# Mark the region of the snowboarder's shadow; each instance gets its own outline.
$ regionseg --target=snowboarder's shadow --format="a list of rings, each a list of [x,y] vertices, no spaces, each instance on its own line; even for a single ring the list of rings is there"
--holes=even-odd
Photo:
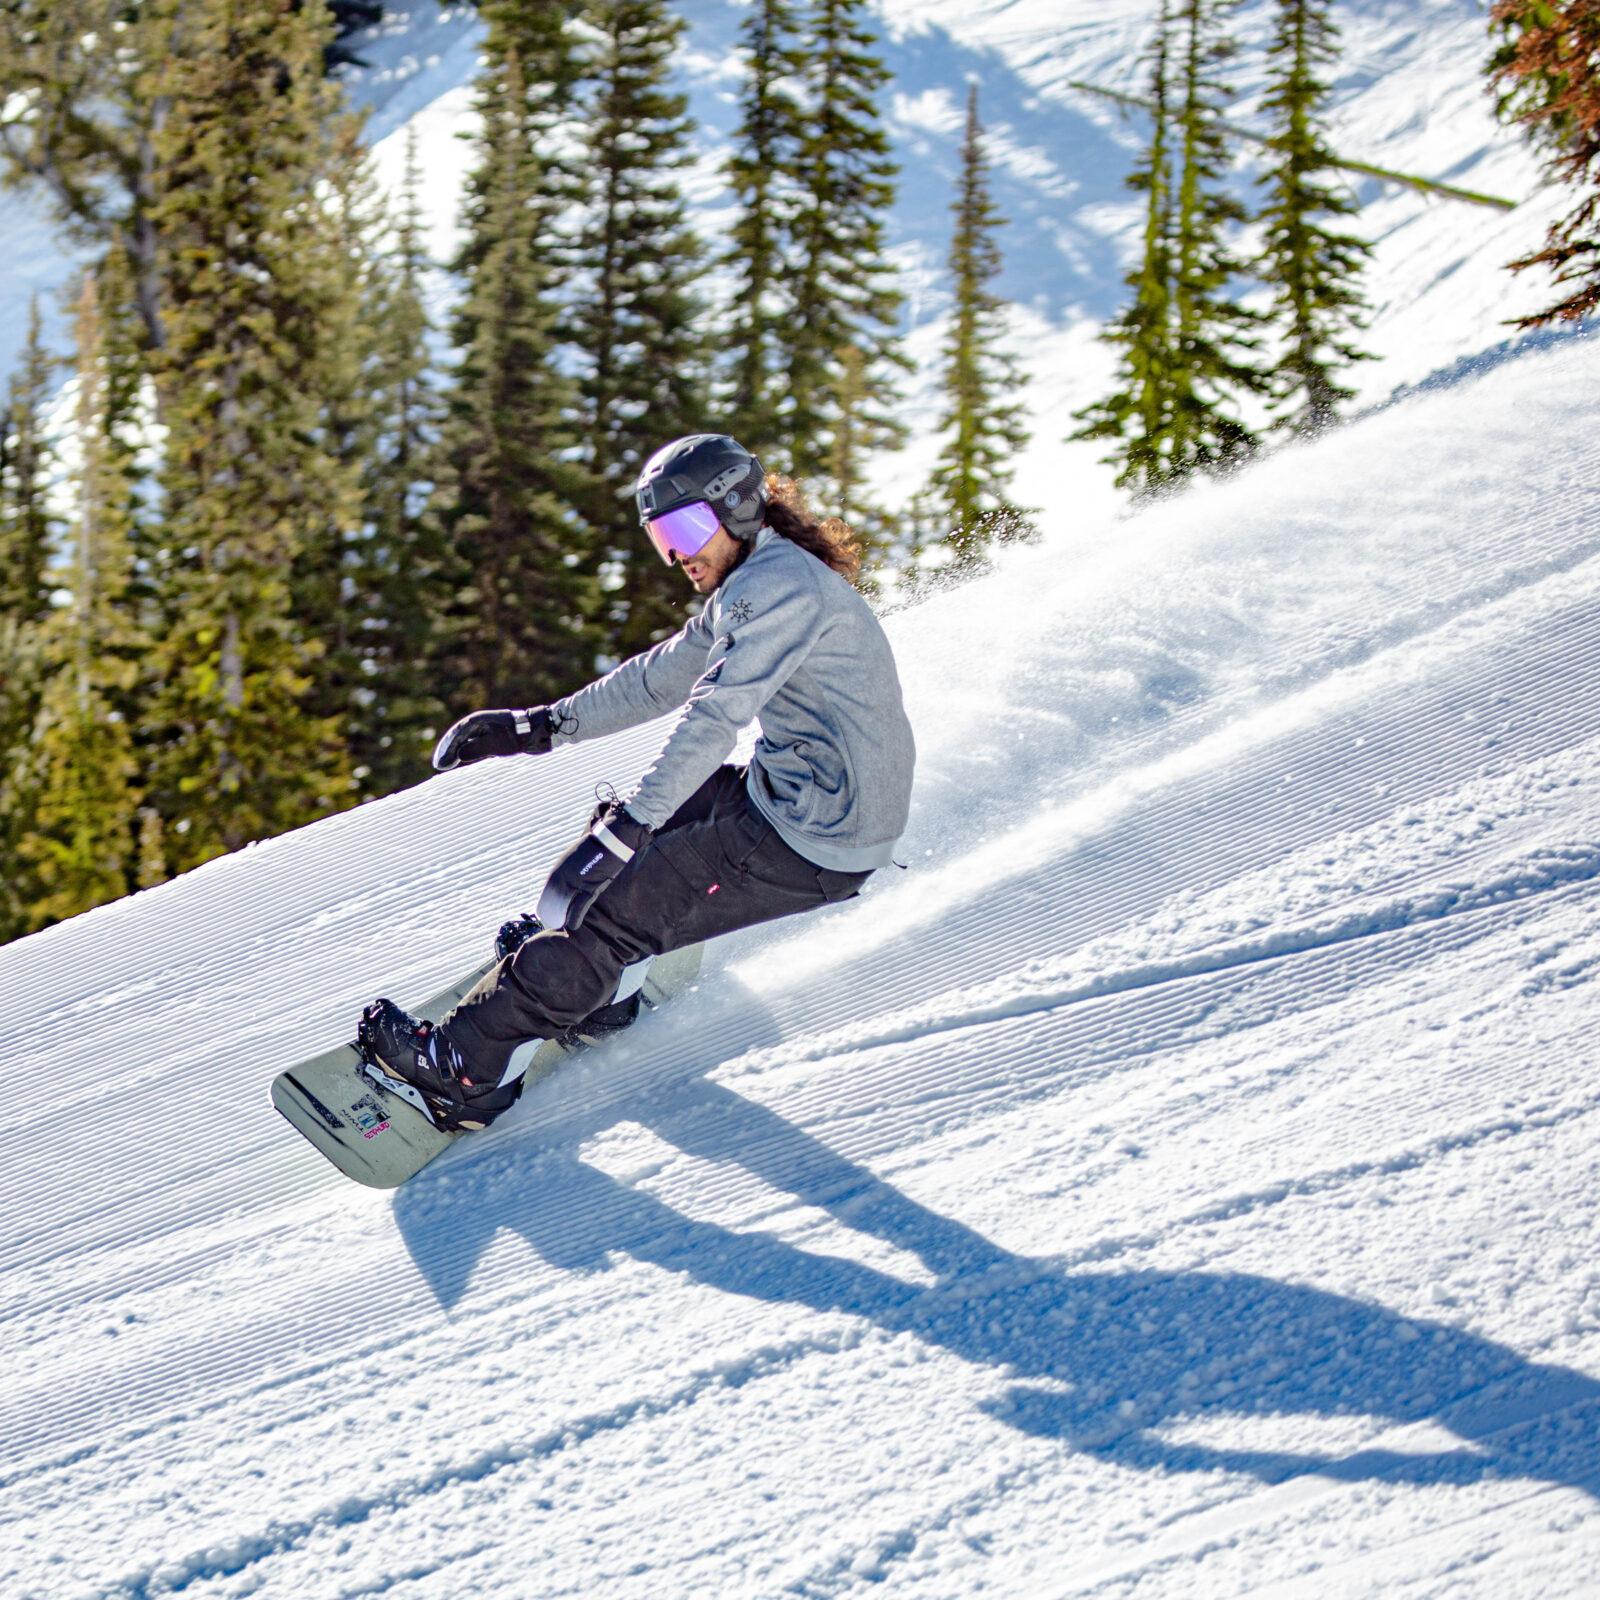
[[[551,1265],[572,1271],[603,1271],[617,1252],[739,1296],[850,1314],[1003,1372],[1009,1388],[986,1407],[1002,1423],[1138,1469],[1239,1471],[1270,1482],[1309,1472],[1346,1479],[1457,1485],[1495,1476],[1529,1477],[1576,1487],[1600,1499],[1600,1382],[1574,1370],[1531,1362],[1510,1348],[1452,1327],[1401,1317],[1379,1305],[1253,1275],[1181,1271],[1061,1269],[1047,1260],[1014,1255],[966,1226],[931,1211],[774,1112],[664,1055],[643,1088],[601,1106],[586,1104],[565,1124],[497,1142],[498,1158],[451,1162],[397,1193],[394,1215],[412,1258],[446,1308],[461,1299],[479,1257],[502,1227],[516,1232]],[[937,1282],[922,1285],[849,1260],[805,1251],[763,1232],[743,1233],[687,1216],[581,1158],[581,1145],[621,1120],[642,1124],[683,1154],[741,1166],[796,1199],[920,1259]],[[1380,1448],[1314,1454],[1237,1441],[1269,1428],[1274,1415],[1442,1424],[1460,1445],[1415,1436]],[[739,1048],[750,1047],[752,1010],[739,1014]],[[1225,1429],[1232,1444],[1202,1442]]]

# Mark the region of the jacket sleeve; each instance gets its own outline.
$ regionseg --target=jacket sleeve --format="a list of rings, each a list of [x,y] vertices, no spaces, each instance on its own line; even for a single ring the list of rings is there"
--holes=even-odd
[[[553,743],[571,743],[604,736],[654,719],[680,708],[704,672],[712,642],[712,631],[703,612],[689,621],[676,635],[625,661],[597,681],[550,706],[555,731]]]
[[[779,580],[746,567],[739,569],[718,598],[709,655],[703,672],[692,686],[665,747],[625,803],[632,816],[654,828],[660,828],[732,752],[739,735],[806,659],[822,612],[814,583],[791,567]]]

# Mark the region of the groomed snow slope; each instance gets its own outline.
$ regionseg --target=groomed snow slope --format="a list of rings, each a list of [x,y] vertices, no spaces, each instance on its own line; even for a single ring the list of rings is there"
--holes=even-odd
[[[855,904],[715,944],[698,990],[532,1092],[513,1114],[392,1197],[346,1185],[269,1110],[265,1085],[287,1059],[344,1038],[373,994],[414,1000],[481,958],[498,920],[525,905],[598,779],[628,780],[663,730],[453,775],[234,857],[0,951],[7,1047],[0,1168],[0,1591],[9,1596],[833,1595],[877,1585],[932,1595],[1582,1595],[1600,1564],[1600,1272],[1596,1272],[1600,998],[1600,341],[1582,339],[1410,402],[1140,518],[1016,555],[993,577],[891,620],[922,750],[916,816],[901,857]]]

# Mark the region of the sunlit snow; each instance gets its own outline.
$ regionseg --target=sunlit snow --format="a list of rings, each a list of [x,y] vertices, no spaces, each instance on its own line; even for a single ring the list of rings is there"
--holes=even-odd
[[[607,779],[620,787],[651,758],[663,728],[446,775],[0,949],[0,1004],[11,1023],[0,1151],[0,1593],[39,1600],[217,1597],[965,1594],[1132,1597],[1586,1596],[1600,1567],[1600,1051],[1600,341],[1580,335],[1445,378],[1327,438],[1132,518],[1118,513],[1089,462],[1042,430],[1028,470],[1049,531],[986,578],[889,618],[921,753],[914,816],[898,858],[856,902],[714,944],[697,988],[602,1052],[575,1061],[396,1195],[346,1184],[271,1111],[265,1087],[280,1066],[343,1039],[374,995],[416,1001],[482,959]],[[1116,267],[1119,165],[1073,175],[1067,126],[1126,159],[1127,128],[1058,89],[1066,76],[1127,81],[1144,5],[961,3],[891,10],[907,125],[947,164],[955,137],[941,109],[967,69],[988,73],[1015,151],[1044,150],[1085,196],[1056,232],[1102,276],[1023,250],[1051,351],[1091,356]],[[1363,157],[1493,191],[1531,182],[1526,154],[1490,121],[1475,79],[1483,18],[1468,0],[1342,6],[1354,56],[1340,117]],[[1369,400],[1497,343],[1520,294],[1498,269],[1543,224],[1399,194],[1385,200]],[[471,21],[428,14],[373,55],[382,159],[414,117],[441,195],[459,168]],[[696,85],[713,85],[737,10],[695,7]],[[943,189],[927,179],[923,241],[936,251]],[[1052,390],[1063,409],[1086,395],[1076,366]]]

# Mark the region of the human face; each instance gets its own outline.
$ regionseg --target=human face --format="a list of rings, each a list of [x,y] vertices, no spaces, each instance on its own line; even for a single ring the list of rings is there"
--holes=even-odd
[[[740,543],[719,524],[717,530],[702,548],[692,556],[677,558],[697,594],[707,595],[713,592],[736,566],[741,550]]]
[[[694,556],[714,536],[720,525],[716,512],[707,502],[697,501],[679,506],[658,516],[647,517],[644,521],[645,533],[665,563],[671,564],[678,559]]]

